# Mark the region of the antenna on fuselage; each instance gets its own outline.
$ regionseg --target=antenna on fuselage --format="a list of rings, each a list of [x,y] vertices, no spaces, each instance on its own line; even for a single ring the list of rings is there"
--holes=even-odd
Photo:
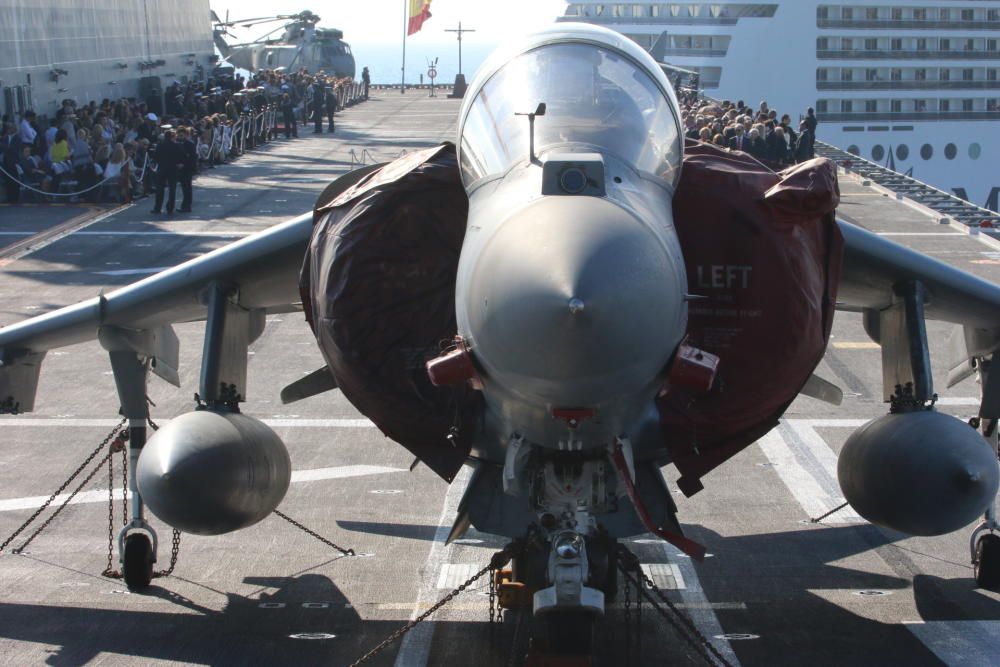
[[[546,112],[546,104],[543,102],[538,104],[534,112],[515,112],[515,116],[527,116],[529,121],[529,156],[531,164],[537,161],[535,154],[534,127],[536,116],[544,116]]]

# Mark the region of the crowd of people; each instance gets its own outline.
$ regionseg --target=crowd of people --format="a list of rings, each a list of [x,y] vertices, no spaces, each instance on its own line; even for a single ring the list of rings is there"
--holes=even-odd
[[[704,100],[692,91],[681,91],[679,95],[687,138],[713,144],[727,149],[745,152],[770,167],[779,170],[815,157],[815,144],[818,122],[813,108],[808,108],[805,115],[794,127],[789,113],[780,115],[765,102],[761,102],[757,109],[746,106],[742,100],[736,102]]]
[[[301,70],[294,72],[264,70],[247,80],[239,75],[186,84],[175,81],[165,89],[162,100],[119,99],[79,104],[68,98],[51,118],[44,118],[29,110],[20,118],[3,118],[0,146],[6,202],[17,203],[26,189],[43,198],[80,198],[93,202],[109,199],[128,202],[139,195],[158,194],[153,212],[160,212],[165,198],[168,213],[174,210],[176,185],[180,185],[184,196],[179,211],[189,211],[192,205],[191,182],[197,172],[231,160],[249,148],[279,136],[298,137],[299,123],[313,123],[315,132],[334,131],[334,114],[360,95],[367,99],[369,80],[366,69],[361,82]]]

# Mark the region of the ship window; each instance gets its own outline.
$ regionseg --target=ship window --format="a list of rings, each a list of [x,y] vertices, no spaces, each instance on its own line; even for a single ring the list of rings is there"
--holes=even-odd
[[[909,147],[905,144],[901,144],[896,147],[896,157],[900,160],[907,160],[909,156]]]
[[[894,113],[900,113],[902,109],[902,101],[898,99],[895,99],[890,101],[890,111]]]
[[[903,18],[903,13],[902,8],[894,7],[891,11],[891,16],[894,21],[901,21]]]
[[[841,70],[841,81],[849,82],[853,80],[853,70],[849,68],[845,68]]]
[[[957,155],[957,148],[955,144],[950,143],[945,146],[944,152],[946,159],[951,160],[955,159]]]
[[[866,81],[878,81],[878,70],[873,68],[868,68],[870,69],[866,69]]]
[[[828,100],[817,100],[817,113],[826,113],[828,110]]]
[[[927,42],[926,38],[918,38],[916,41],[916,47],[918,51],[927,51]]]
[[[950,112],[950,100],[946,99],[939,100],[939,111],[944,112]]]
[[[894,38],[890,40],[890,50],[895,51],[901,51],[903,47],[901,38]]]
[[[921,147],[920,152],[921,158],[926,161],[932,158],[934,153],[933,146],[929,144],[925,144]]]
[[[660,16],[660,5],[651,5],[649,8],[649,16],[655,18]]]
[[[951,47],[950,39],[943,38],[939,40],[939,51],[949,51]]]
[[[923,99],[914,99],[914,111],[919,112],[925,112],[927,109],[927,101]]]
[[[641,171],[659,176],[671,183],[675,181],[680,164],[681,148],[674,102],[649,73],[625,56],[594,44],[546,44],[506,62],[482,87],[466,112],[461,132],[461,169],[464,182],[469,185],[482,178],[501,174],[528,158],[528,121],[514,112],[532,111],[541,101],[547,105],[546,114],[535,124],[535,144],[539,153],[571,146],[583,146],[590,150],[615,156]]]
[[[858,156],[860,156],[860,152],[861,154],[860,148],[856,145],[852,145],[848,147],[848,152],[853,155]]]
[[[865,111],[868,113],[877,113],[877,100],[865,100]]]
[[[968,151],[969,157],[973,160],[977,160],[981,157],[982,151],[982,146],[978,143],[972,143],[969,147]]]
[[[842,20],[848,21],[853,19],[853,9],[850,7],[842,7]]]
[[[962,110],[965,112],[970,112],[974,110],[974,101],[971,99],[962,99]]]
[[[878,49],[878,44],[876,38],[866,38],[865,41],[865,50],[870,51],[874,51]]]
[[[987,20],[993,22],[1000,21],[1000,9],[987,9]]]
[[[996,52],[998,49],[998,39],[986,39],[986,51]]]
[[[941,68],[939,74],[939,79],[942,81],[949,81],[951,77],[950,69],[946,68]]]
[[[871,20],[878,20],[878,7],[870,7],[866,9],[866,19]]]
[[[825,51],[829,49],[829,45],[828,38],[824,37],[818,37],[817,40],[817,51]]]
[[[917,68],[914,72],[914,79],[917,81],[925,81],[927,78],[927,70],[924,68]]]
[[[885,149],[881,144],[876,144],[872,149],[871,154],[873,159],[877,162],[881,161],[885,156]]]
[[[974,21],[974,9],[961,9],[961,21]]]
[[[817,18],[823,20],[829,19],[829,7],[824,5],[817,8]]]
[[[672,17],[677,17],[680,15],[681,7],[678,5],[671,5],[670,8],[670,13]]]
[[[841,100],[841,113],[853,113],[853,100]]]
[[[913,11],[913,19],[916,21],[923,21],[927,20],[927,12],[925,8],[915,8]]]
[[[969,51],[975,51],[975,39],[966,39],[964,43],[964,50]]]
[[[992,68],[987,70],[987,80],[992,81],[998,81],[998,69]]]
[[[828,80],[828,70],[825,68],[818,68],[817,73],[816,80],[820,82],[824,82]]]
[[[902,70],[899,68],[892,68],[890,72],[890,77],[892,81],[902,81]]]
[[[962,81],[974,81],[974,70],[970,68],[962,69]]]
[[[842,38],[842,50],[847,51],[853,50],[853,40],[850,38]]]

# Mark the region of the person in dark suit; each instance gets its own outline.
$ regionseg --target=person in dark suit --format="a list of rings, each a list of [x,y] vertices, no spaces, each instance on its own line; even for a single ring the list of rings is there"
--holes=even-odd
[[[193,137],[187,128],[181,128],[178,132],[178,140],[183,160],[178,169],[178,177],[182,194],[182,202],[179,211],[187,213],[191,212],[192,202],[192,184],[193,176],[196,170],[198,161],[197,148]]]
[[[181,146],[175,140],[175,133],[171,128],[165,131],[163,140],[157,143],[154,149],[151,153],[157,165],[156,176],[156,194],[154,207],[150,213],[157,214],[161,213],[164,198],[165,190],[169,189],[169,194],[167,198],[167,212],[172,214],[175,206],[176,188],[178,183],[180,166],[185,161]]]
[[[0,140],[0,151],[2,151],[3,177],[5,188],[6,199],[8,203],[18,203],[20,194],[20,185],[17,179],[17,165],[20,159],[22,143],[16,126],[8,121],[4,126],[3,136]]]
[[[749,138],[746,136],[744,127],[741,125],[735,125],[735,135],[729,140],[728,147],[733,150],[744,152],[747,152],[750,144]]]
[[[746,152],[759,161],[763,161],[767,159],[767,146],[765,141],[760,135],[759,130],[755,129],[751,129],[747,136],[749,140]]]
[[[811,159],[815,156],[814,147],[814,139],[812,131],[809,129],[807,119],[803,119],[800,123],[800,129],[797,142],[795,148],[795,154],[796,162],[803,162]]]
[[[814,109],[811,107],[807,109],[806,116],[804,120],[812,136],[813,140],[815,140],[818,123],[818,119],[816,117]]]
[[[324,87],[321,81],[317,80],[313,86],[313,91],[312,108],[314,124],[314,134],[319,134],[323,133],[323,117],[324,105],[326,96]]]
[[[282,95],[280,106],[283,118],[284,130],[286,140],[293,136],[297,138],[298,134],[297,122],[295,116],[294,104],[290,95],[287,92]]]
[[[328,121],[328,131],[333,134],[335,130],[335,114],[338,104],[337,94],[332,86],[328,86],[326,89],[325,105]]]

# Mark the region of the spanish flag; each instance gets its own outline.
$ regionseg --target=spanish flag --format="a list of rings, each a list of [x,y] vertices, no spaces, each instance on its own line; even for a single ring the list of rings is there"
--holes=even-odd
[[[431,0],[408,0],[409,4],[409,14],[407,35],[413,35],[421,29],[424,22],[431,17],[430,9]]]

